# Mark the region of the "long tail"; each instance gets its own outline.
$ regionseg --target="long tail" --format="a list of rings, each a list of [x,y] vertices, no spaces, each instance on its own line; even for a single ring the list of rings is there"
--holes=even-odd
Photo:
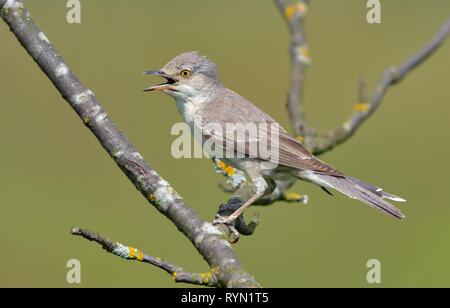
[[[319,183],[315,182],[323,187],[320,183],[324,184],[328,184],[328,186],[337,190],[351,198],[357,199],[378,210],[381,212],[400,220],[406,217],[400,212],[400,210],[388,202],[383,199],[385,198],[402,202],[407,201],[402,198],[382,191],[382,189],[376,186],[348,176],[340,177],[319,173],[314,173],[315,180],[319,179]]]

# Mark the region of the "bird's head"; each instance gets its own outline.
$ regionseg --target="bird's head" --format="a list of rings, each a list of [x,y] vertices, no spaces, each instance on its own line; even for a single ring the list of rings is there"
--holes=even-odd
[[[161,91],[177,99],[188,101],[188,100],[205,98],[206,99],[224,88],[224,86],[219,77],[217,68],[215,64],[196,52],[188,52],[179,55],[166,64],[162,69],[154,71],[147,71],[143,74],[149,74],[165,78],[166,82],[144,89],[144,91]]]

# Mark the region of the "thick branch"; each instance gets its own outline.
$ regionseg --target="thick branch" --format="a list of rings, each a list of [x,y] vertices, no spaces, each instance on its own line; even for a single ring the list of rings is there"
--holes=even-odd
[[[400,81],[411,71],[417,66],[425,61],[443,43],[450,33],[450,17],[431,41],[430,41],[416,53],[409,58],[397,67],[388,67],[385,71],[381,79],[378,83],[374,90],[371,98],[369,102],[359,101],[355,108],[354,112],[346,122],[341,126],[319,137],[305,141],[307,147],[316,155],[321,154],[332,149],[337,145],[349,139],[356,131],[364,121],[370,117],[380,105],[389,87]]]
[[[0,14],[18,40],[55,86],[62,96],[69,104],[99,141],[102,146],[135,186],[154,207],[169,219],[195,246],[198,251],[212,268],[220,267],[220,272],[216,274],[219,286],[248,287],[260,286],[251,275],[245,271],[227,240],[228,232],[224,226],[215,227],[200,218],[196,212],[183,202],[181,197],[147,162],[114,123],[104,109],[98,102],[93,92],[86,88],[78,79],[64,61],[60,54],[51,44],[47,38],[36,25],[20,0],[0,0]]]

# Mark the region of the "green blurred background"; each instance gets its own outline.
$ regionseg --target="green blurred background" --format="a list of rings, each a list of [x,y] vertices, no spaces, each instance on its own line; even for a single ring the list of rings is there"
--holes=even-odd
[[[269,207],[251,208],[246,215],[258,210],[262,222],[253,236],[243,238],[234,247],[244,266],[266,287],[368,287],[366,262],[373,257],[381,261],[381,287],[407,287],[450,286],[450,208],[449,181],[450,45],[448,41],[429,59],[388,92],[380,108],[349,141],[320,158],[349,174],[380,186],[407,199],[408,203],[399,205],[408,218],[400,223],[340,194],[330,197],[312,184],[297,183],[292,190],[310,197],[309,205],[278,203]],[[106,253],[98,245],[68,234],[69,227],[76,226],[96,231],[124,244],[132,245],[151,255],[162,257],[190,271],[200,272],[208,270],[207,265],[189,242],[168,220],[149,205],[117,167],[17,41],[4,23],[0,21],[0,87],[1,91],[0,214],[0,287],[180,287],[163,271],[153,266],[127,261]],[[143,70],[157,69],[182,51],[198,50],[217,63],[224,83],[269,113],[285,127],[291,129],[283,103],[289,86],[289,34],[286,26],[273,2],[268,0],[227,0],[118,1],[114,0],[82,1],[82,24],[66,23],[66,1],[60,0],[24,1],[33,18],[85,85],[92,90],[116,123],[149,162],[205,220],[212,220],[219,204],[230,196],[217,188],[222,179],[208,159],[174,159],[170,154],[172,124],[181,120],[171,99],[161,93],[142,93],[142,89],[160,80],[140,74]],[[366,77],[369,95],[387,66],[399,64],[431,39],[450,14],[450,2],[442,0],[382,1],[382,24],[366,23],[366,1],[356,0],[338,1],[314,1],[306,22],[312,60],[305,84],[304,106],[310,123],[321,132],[339,126],[354,109],[360,75]],[[66,281],[66,261],[73,258],[81,260],[81,285],[69,285]]]

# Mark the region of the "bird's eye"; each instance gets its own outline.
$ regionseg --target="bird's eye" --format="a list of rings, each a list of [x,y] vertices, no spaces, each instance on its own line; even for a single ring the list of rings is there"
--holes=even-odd
[[[191,71],[187,69],[185,69],[181,71],[180,75],[185,78],[187,78],[191,75]]]

